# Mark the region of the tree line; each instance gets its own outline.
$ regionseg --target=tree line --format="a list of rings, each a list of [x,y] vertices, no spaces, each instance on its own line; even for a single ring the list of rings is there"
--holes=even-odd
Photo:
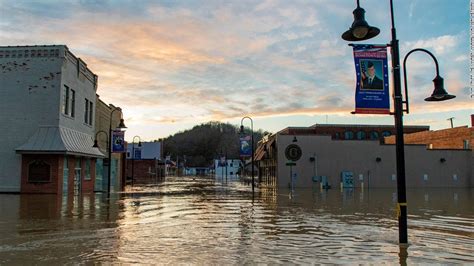
[[[228,159],[239,159],[240,135],[240,126],[233,125],[228,123],[224,123],[212,121],[195,126],[191,129],[180,132],[162,139],[164,147],[162,152],[166,156],[171,156],[171,160],[175,161],[178,159],[180,166],[183,162],[188,167],[207,167],[212,165],[214,160],[226,155]],[[261,130],[254,130],[254,138],[255,148],[264,135],[269,134],[269,132]],[[251,135],[251,128],[244,127],[244,135]]]

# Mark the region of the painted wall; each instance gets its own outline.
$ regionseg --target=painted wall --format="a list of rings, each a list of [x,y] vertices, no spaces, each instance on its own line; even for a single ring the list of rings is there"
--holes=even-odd
[[[345,141],[332,140],[327,136],[297,136],[297,143],[302,149],[302,156],[293,168],[293,172],[297,174],[294,187],[306,187],[319,186],[319,182],[313,182],[313,176],[326,176],[332,188],[339,188],[341,180],[341,172],[346,171],[353,173],[353,182],[355,187],[396,187],[396,174],[395,145],[381,145],[376,141]],[[406,181],[407,187],[472,187],[472,171],[473,159],[471,150],[427,150],[425,145],[405,145]],[[278,187],[288,187],[290,182],[290,168],[286,165],[285,149],[289,144],[293,144],[293,135],[277,135],[278,155]],[[315,157],[314,163],[310,161],[310,157]],[[440,162],[442,157],[445,162]],[[377,158],[381,159],[377,163]]]

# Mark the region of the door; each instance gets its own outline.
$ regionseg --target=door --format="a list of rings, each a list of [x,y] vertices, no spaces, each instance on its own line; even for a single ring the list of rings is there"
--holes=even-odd
[[[94,191],[103,191],[103,182],[104,170],[103,159],[97,159],[96,162],[96,175]]]
[[[82,162],[80,158],[76,158],[76,164],[74,170],[74,194],[76,195],[81,193],[81,180],[82,182],[81,173],[81,164]]]
[[[63,172],[63,194],[66,194],[68,191],[68,182],[69,174],[68,161],[68,157],[66,156],[64,157]]]

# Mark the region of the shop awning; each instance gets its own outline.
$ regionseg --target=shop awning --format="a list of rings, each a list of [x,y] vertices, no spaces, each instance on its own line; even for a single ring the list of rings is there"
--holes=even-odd
[[[72,129],[59,126],[41,126],[28,140],[28,141],[16,149],[16,152],[22,154],[59,154],[72,155],[101,158],[106,157],[98,149],[93,147],[93,138],[89,135]]]

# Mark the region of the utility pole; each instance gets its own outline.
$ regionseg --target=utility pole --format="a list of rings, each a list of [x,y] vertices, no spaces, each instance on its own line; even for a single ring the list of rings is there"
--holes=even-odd
[[[453,120],[456,118],[452,117],[447,119],[448,120],[450,120],[451,128],[453,128]]]

